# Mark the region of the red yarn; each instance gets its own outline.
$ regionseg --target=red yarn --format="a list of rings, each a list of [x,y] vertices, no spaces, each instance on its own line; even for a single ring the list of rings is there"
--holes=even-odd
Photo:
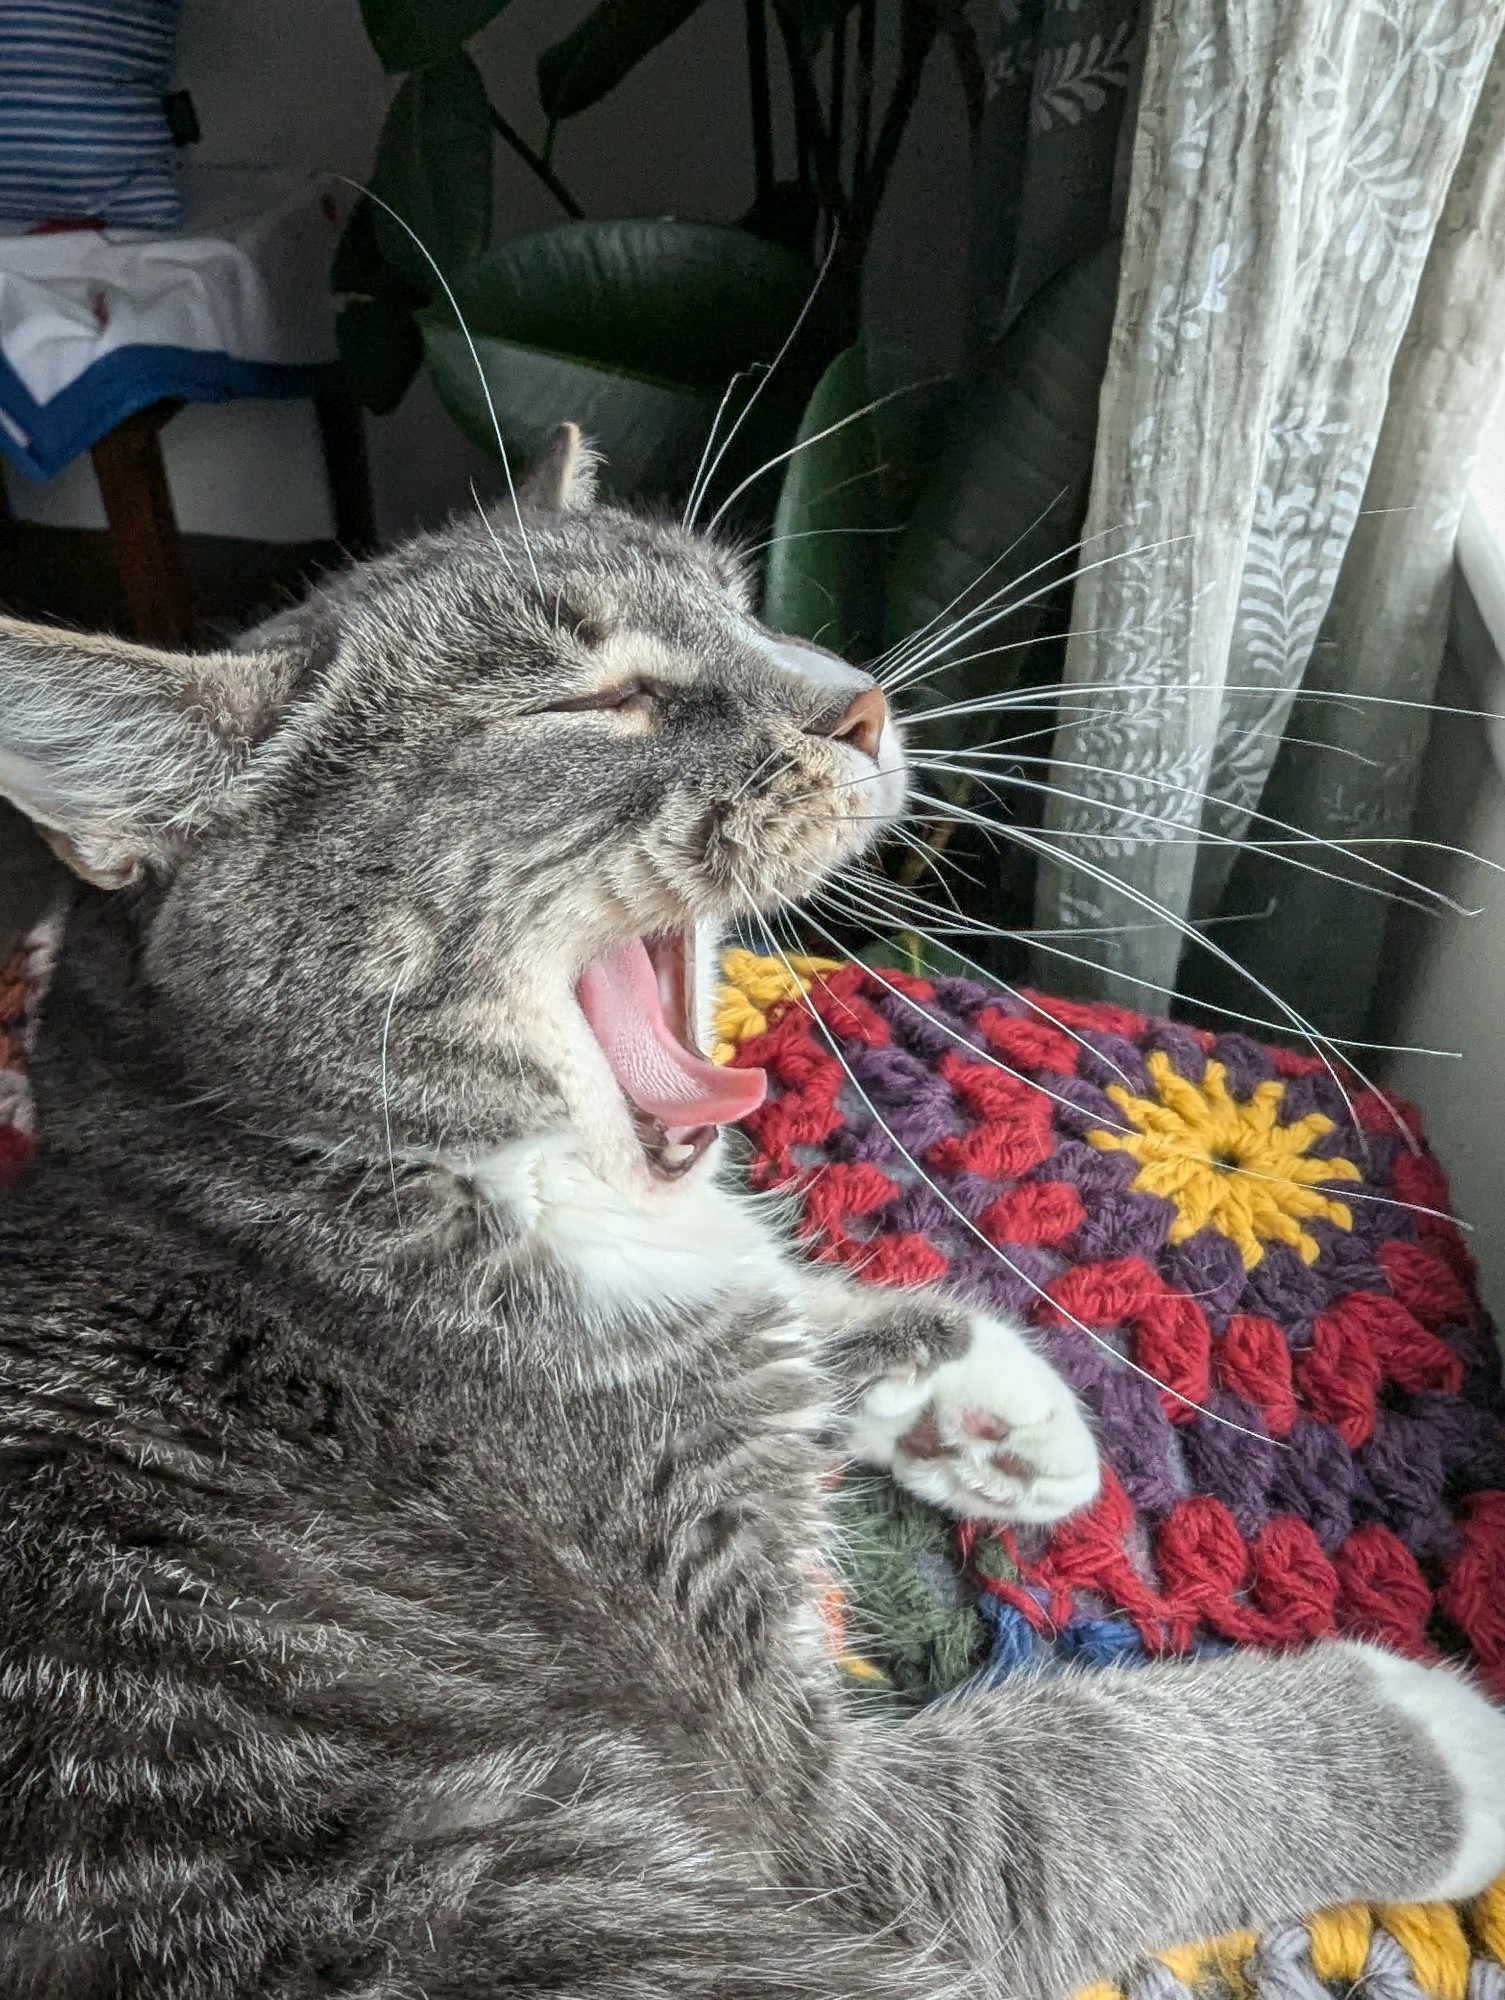
[[[1477,1325],[1477,1311],[1469,1289],[1441,1258],[1424,1247],[1394,1237],[1378,1244],[1375,1254],[1396,1299],[1427,1326],[1434,1329],[1447,1322]]]
[[[1336,1311],[1316,1318],[1311,1345],[1294,1359],[1293,1376],[1297,1393],[1317,1420],[1332,1425],[1352,1450],[1371,1434],[1376,1416],[1376,1397],[1381,1379],[1380,1363],[1362,1325]]]
[[[1483,1491],[1470,1496],[1463,1504],[1459,1526],[1460,1546],[1449,1562],[1438,1595],[1439,1608],[1466,1637],[1479,1664],[1482,1677],[1496,1698],[1505,1702],[1505,1491]]]
[[[990,1045],[1003,1060],[1022,1070],[1044,1070],[1063,1075],[1074,1074],[1080,1046],[1060,1030],[1044,1020],[1013,1016],[996,1007],[988,1007],[978,1013],[975,1024],[985,1035]]]
[[[1163,1385],[1159,1401],[1172,1422],[1189,1422],[1210,1392],[1211,1337],[1205,1316],[1194,1300],[1170,1286],[1139,1257],[1083,1264],[1065,1272],[1046,1289],[1051,1303],[1038,1305],[1035,1316],[1049,1323],[1079,1322],[1091,1329],[1129,1328],[1134,1334],[1133,1360]]]
[[[1374,1639],[1413,1658],[1433,1658],[1436,1652],[1424,1635],[1431,1608],[1431,1592],[1413,1557],[1395,1535],[1378,1523],[1368,1523],[1349,1536],[1332,1560],[1339,1582],[1337,1610],[1340,1627],[1351,1636]]]
[[[1292,1357],[1284,1333],[1274,1321],[1258,1314],[1231,1314],[1226,1332],[1213,1348],[1216,1371],[1220,1383],[1258,1408],[1273,1437],[1284,1438],[1292,1429],[1299,1411],[1293,1390]]]
[[[1354,1291],[1322,1317],[1327,1323],[1341,1323],[1345,1335],[1366,1343],[1380,1369],[1380,1377],[1411,1393],[1437,1389],[1456,1392],[1462,1384],[1463,1370],[1460,1358],[1398,1301],[1375,1294]]]
[[[1037,1181],[1024,1183],[998,1197],[977,1217],[977,1226],[990,1241],[1000,1245],[1036,1245],[1059,1249],[1065,1248],[1087,1214],[1076,1189],[1066,1182]]]
[[[970,1061],[950,1050],[936,1061],[935,1070],[949,1083],[958,1101],[979,1121],[968,1133],[940,1138],[926,1150],[925,1163],[938,1172],[976,1172],[999,1180],[1024,1174],[1050,1156],[1056,1142],[1051,1123],[1051,1101],[1037,1087],[990,1064]]]
[[[1077,1031],[1089,1030],[1117,1034],[1131,1040],[1137,1040],[1143,1036],[1148,1026],[1147,1018],[1140,1014],[1105,1002],[1085,1003],[1025,991],[1020,996],[1027,1000],[1045,1017]]]
[[[1251,1545],[1252,1597],[1266,1616],[1272,1641],[1292,1644],[1333,1634],[1340,1579],[1309,1524],[1290,1514],[1276,1514],[1265,1524]]]

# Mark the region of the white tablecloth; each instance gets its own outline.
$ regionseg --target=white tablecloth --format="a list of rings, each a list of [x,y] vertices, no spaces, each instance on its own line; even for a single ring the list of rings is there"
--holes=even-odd
[[[167,396],[199,401],[310,395],[335,363],[334,310],[328,280],[330,262],[352,195],[338,184],[253,167],[185,170],[184,228],[170,236],[133,230],[65,229],[0,234],[0,447],[15,464],[39,479],[49,477],[132,412]]]

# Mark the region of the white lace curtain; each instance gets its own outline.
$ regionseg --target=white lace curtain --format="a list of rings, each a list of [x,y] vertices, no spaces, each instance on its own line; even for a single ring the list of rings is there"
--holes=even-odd
[[[1405,865],[1385,843],[1408,829],[1425,735],[1425,712],[1372,700],[1324,700],[1315,690],[1425,704],[1433,690],[1445,636],[1452,549],[1468,475],[1505,352],[1505,0],[1149,0],[1118,302],[1066,673],[1093,694],[1062,712],[1047,833],[1082,864],[1042,872],[1038,921],[1077,928],[1084,990],[1152,1007],[1175,982],[1272,1021],[1285,1018],[1170,923],[1149,920],[1151,901],[1186,923],[1219,911],[1272,913],[1202,933],[1328,1032],[1361,1032],[1381,961],[1386,904],[1309,869],[1383,882],[1377,871],[1295,843],[1321,833],[1384,865]],[[1236,842],[1285,842],[1294,871]],[[1068,967],[1050,959],[1040,975],[1059,988]]]

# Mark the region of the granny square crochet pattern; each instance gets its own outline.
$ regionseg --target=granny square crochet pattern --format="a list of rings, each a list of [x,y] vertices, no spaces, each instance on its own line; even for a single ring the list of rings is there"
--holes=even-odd
[[[769,1099],[749,1121],[752,1185],[796,1191],[809,1249],[875,1284],[935,1283],[1028,1325],[1092,1412],[1105,1469],[1094,1505],[1052,1528],[958,1527],[866,1476],[844,1497],[856,1567],[843,1579],[850,1665],[921,1697],[964,1679],[981,1686],[1023,1666],[1123,1663],[1235,1645],[1289,1646],[1336,1633],[1369,1638],[1415,1658],[1469,1657],[1481,1682],[1505,1701],[1505,1452],[1500,1356],[1444,1180],[1411,1107],[1330,1071],[1320,1058],[1131,1012],[819,959],[765,959],[740,950],[726,956],[717,1056],[769,1072]],[[1307,1999],[1360,1982],[1394,2000],[1505,2000],[1505,1879],[1469,1910],[1329,1912],[1290,1932],[1191,1945],[1129,1975],[1131,2000],[1185,2000],[1186,1985]]]

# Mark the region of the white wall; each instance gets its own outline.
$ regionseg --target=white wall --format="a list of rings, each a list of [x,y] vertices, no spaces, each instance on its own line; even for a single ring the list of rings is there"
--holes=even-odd
[[[193,96],[204,136],[193,157],[208,163],[251,163],[365,174],[392,90],[368,44],[354,0],[185,0],[178,77]],[[558,171],[591,216],[676,213],[730,222],[752,198],[741,0],[707,0],[699,13],[598,107],[561,128],[556,157]],[[871,255],[867,321],[877,336],[911,348],[919,373],[951,365],[959,338],[967,176],[965,127],[960,98],[944,52],[933,58]],[[304,405],[243,404],[186,411],[164,433],[169,475],[180,520],[190,530],[293,541],[331,532],[311,414]],[[368,428],[380,527],[390,535],[466,504],[472,477],[484,492],[495,487],[494,463],[466,442],[421,378],[399,409]],[[534,77],[535,56],[588,10],[589,0],[516,0],[471,44],[497,106],[534,144],[543,136]],[[41,489],[13,473],[8,481],[18,513],[63,524],[103,524],[91,470],[84,460]],[[497,239],[559,220],[556,204],[506,148],[497,145]]]
[[[1484,725],[1469,715],[1441,715],[1434,721],[1417,833],[1464,848],[1470,856],[1438,857],[1428,877],[1474,915],[1406,920],[1395,925],[1390,941],[1397,988],[1396,1041],[1458,1052],[1458,1060],[1406,1054],[1392,1064],[1391,1080],[1424,1111],[1428,1136],[1450,1177],[1456,1211],[1474,1229],[1469,1241],[1480,1265],[1486,1298],[1505,1330],[1505,663],[1505,409],[1504,402],[1484,437],[1459,546],[1461,570],[1439,703],[1492,716]]]

